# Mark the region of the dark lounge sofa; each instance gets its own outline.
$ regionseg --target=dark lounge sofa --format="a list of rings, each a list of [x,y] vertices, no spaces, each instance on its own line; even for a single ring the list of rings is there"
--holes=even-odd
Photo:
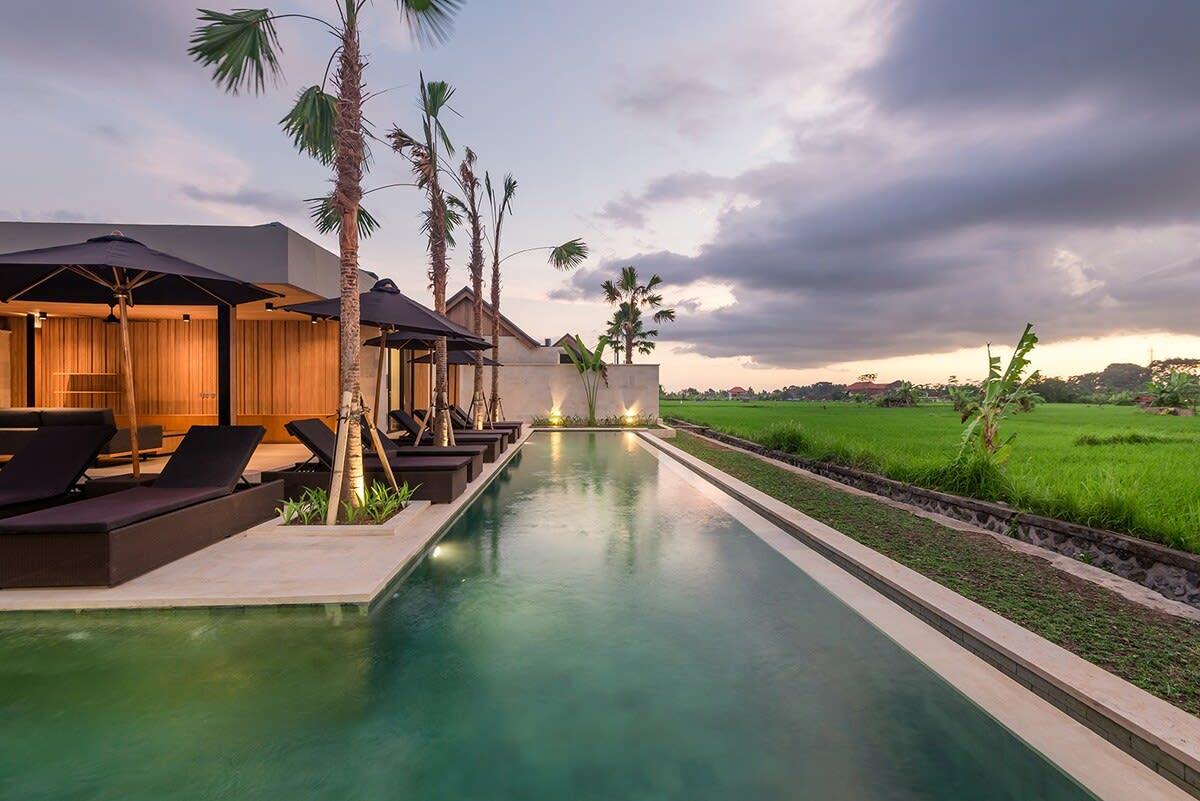
[[[510,432],[510,442],[514,443],[521,437],[523,430],[523,423],[519,421],[511,421],[504,420],[488,422],[484,430],[494,430]],[[456,430],[471,431],[475,430],[472,420],[467,413],[458,406],[452,405],[449,410]]]
[[[103,457],[129,453],[131,449],[130,432],[128,428],[116,428],[112,408],[50,408],[16,407],[0,409],[0,454],[15,454],[22,450],[38,429],[48,426],[58,427],[107,425],[114,427],[115,433],[97,455]],[[163,447],[163,428],[158,425],[142,425],[138,427],[139,449],[142,453],[156,451]]]
[[[388,461],[397,480],[415,488],[413,498],[436,503],[449,503],[465,491],[472,457],[414,454],[394,457]],[[336,435],[322,420],[312,418],[291,421],[284,428],[308,448],[314,458],[308,462],[300,463],[286,470],[263,472],[263,480],[280,480],[284,482],[284,497],[296,498],[308,487],[328,487],[331,480],[330,472],[335,456]],[[386,483],[386,476],[377,457],[372,454],[364,457],[365,478],[368,486],[376,481]]]
[[[460,445],[482,445],[490,450],[485,457],[485,461],[493,461],[507,449],[510,438],[508,432],[494,431],[455,431],[455,444]],[[419,423],[405,411],[397,409],[389,412],[390,418],[401,427],[399,444],[406,445],[426,446],[432,443],[432,433],[426,428],[419,443],[415,439],[416,433],[420,428]]]
[[[81,477],[116,430],[112,425],[77,425],[73,426],[44,426],[33,432],[24,445],[0,471],[0,518],[22,514],[73,500],[72,493]]]
[[[150,484],[0,520],[0,587],[114,586],[201,549],[272,517],[281,495],[281,484],[236,487],[265,430],[259,426],[192,426],[158,477]]]

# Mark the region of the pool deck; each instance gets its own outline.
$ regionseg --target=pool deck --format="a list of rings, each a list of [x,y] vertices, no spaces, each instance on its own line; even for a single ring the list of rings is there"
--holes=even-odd
[[[354,605],[366,610],[427,552],[457,517],[523,447],[533,432],[527,429],[523,437],[484,470],[453,503],[432,505],[421,501],[380,527],[340,526],[330,534],[308,527],[281,527],[274,519],[116,587],[106,588],[0,589],[0,611],[159,609],[195,607],[254,607],[328,605]],[[281,445],[256,454],[249,473],[295,463],[307,452],[297,446]]]
[[[1200,798],[1200,720],[1031,632],[664,441],[643,437],[642,444],[673,470],[691,473],[698,490],[718,500],[723,508],[1004,725],[1102,799]]]

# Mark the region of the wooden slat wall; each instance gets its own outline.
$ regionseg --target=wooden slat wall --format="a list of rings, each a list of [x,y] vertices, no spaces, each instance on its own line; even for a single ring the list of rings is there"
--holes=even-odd
[[[300,321],[253,321],[238,321],[238,415],[257,415],[323,416],[334,413],[337,403],[338,329],[335,324],[323,323],[315,325]]]
[[[26,328],[24,316],[9,316],[4,319],[5,326],[11,333],[9,340],[11,380],[11,405],[15,407],[22,407],[26,405]]]

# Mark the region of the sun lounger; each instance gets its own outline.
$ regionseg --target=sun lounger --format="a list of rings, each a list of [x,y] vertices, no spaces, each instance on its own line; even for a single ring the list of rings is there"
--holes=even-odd
[[[403,457],[422,456],[453,456],[466,457],[471,460],[468,466],[468,481],[474,480],[482,471],[487,449],[481,445],[461,445],[446,447],[435,446],[430,444],[418,446],[400,445],[381,429],[376,426],[376,432],[381,446],[386,457],[393,460]],[[373,451],[368,455],[374,458],[374,443],[364,426],[362,433],[364,448]]]
[[[455,430],[455,441],[457,445],[480,445],[489,446],[493,450],[492,454],[485,456],[485,460],[492,461],[507,449],[510,438],[507,432],[493,431],[461,431]],[[413,438],[420,427],[415,419],[405,411],[397,409],[389,412],[390,418],[401,427],[401,432],[407,436],[407,440],[400,444],[425,445],[432,442],[432,435],[427,427],[419,444]]]
[[[0,472],[0,516],[12,516],[63,503],[71,499],[69,495],[81,477],[116,431],[112,424],[69,426],[44,426],[31,433],[21,448]]]
[[[0,520],[0,587],[24,587],[116,585],[187,555],[272,517],[283,487],[275,483],[237,489],[237,483],[266,430],[259,426],[192,426],[161,473],[151,484]]]
[[[520,437],[523,430],[523,423],[519,421],[491,421],[485,424],[485,430],[506,430],[510,432],[510,442],[516,442]],[[457,430],[475,430],[474,425],[468,414],[456,405],[451,405],[450,409],[451,417]]]
[[[397,481],[415,488],[413,498],[438,503],[447,503],[458,497],[466,489],[471,456],[404,455],[388,460]],[[300,463],[287,470],[264,472],[264,481],[269,477],[283,480],[285,497],[295,498],[307,487],[328,487],[331,479],[330,473],[335,457],[336,435],[322,420],[311,418],[291,421],[284,428],[309,449],[316,463]],[[376,456],[368,455],[363,459],[367,483],[386,482],[386,476]]]

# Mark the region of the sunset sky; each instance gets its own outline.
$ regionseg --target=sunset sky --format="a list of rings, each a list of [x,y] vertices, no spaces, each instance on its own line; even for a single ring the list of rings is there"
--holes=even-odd
[[[1193,2],[965,2],[958,0],[755,2],[466,2],[450,42],[430,51],[413,47],[390,0],[376,0],[365,23],[369,89],[385,91],[367,109],[376,130],[414,123],[417,70],[458,89],[447,126],[456,145],[472,147],[493,174],[513,172],[521,184],[506,242],[514,250],[583,236],[594,256],[574,275],[555,273],[538,254],[514,258],[506,274],[506,311],[534,337],[599,333],[608,311],[598,297],[599,283],[627,263],[662,275],[680,320],[663,328],[657,360],[667,388],[847,381],[864,372],[919,381],[980,377],[985,343],[1008,344],[1032,320],[1043,338],[1034,364],[1053,376],[1099,369],[1108,363],[1200,354],[1200,4]],[[50,0],[8,8],[0,37],[0,96],[6,109],[0,219],[253,225],[277,219],[335,250],[335,242],[312,231],[302,200],[328,191],[328,170],[294,152],[276,124],[299,88],[320,81],[332,44],[327,33],[302,19],[279,22],[286,79],[261,96],[225,96],[185,53],[196,10],[182,2]],[[367,206],[384,226],[363,248],[364,265],[427,300],[424,248],[418,232],[419,196],[404,189],[373,194]],[[404,163],[377,143],[368,187],[407,179]],[[332,0],[294,0],[271,9],[333,15]],[[466,282],[464,252],[453,259],[451,289]]]

